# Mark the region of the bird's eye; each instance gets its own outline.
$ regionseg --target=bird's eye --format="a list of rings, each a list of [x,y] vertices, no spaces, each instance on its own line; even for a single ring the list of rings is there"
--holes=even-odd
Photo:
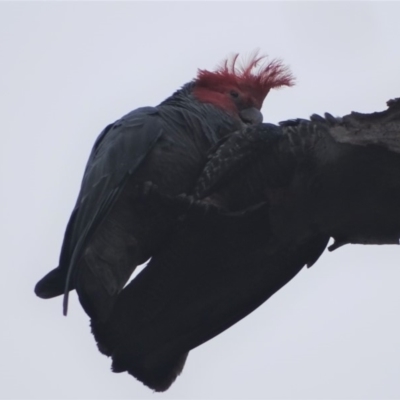
[[[233,98],[237,98],[239,97],[239,93],[233,90],[232,91],[231,89],[230,94]]]

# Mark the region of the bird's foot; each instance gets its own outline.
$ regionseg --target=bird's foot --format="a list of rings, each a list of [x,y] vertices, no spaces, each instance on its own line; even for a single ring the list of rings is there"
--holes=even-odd
[[[225,210],[209,202],[195,199],[193,196],[183,193],[176,196],[168,195],[160,191],[157,185],[149,181],[148,181],[136,186],[136,193],[138,200],[150,205],[167,207],[169,211],[179,214],[202,215],[213,213],[221,213]],[[180,219],[184,219],[184,215],[180,215]]]
[[[136,199],[140,202],[148,205],[152,205],[161,206],[159,205],[174,206],[175,202],[173,197],[164,193],[162,193],[157,185],[150,181],[147,181],[136,185],[135,190]]]
[[[157,185],[150,181],[146,181],[136,186],[136,193],[138,198],[144,200],[145,200],[150,197],[161,194],[160,193],[160,192]]]

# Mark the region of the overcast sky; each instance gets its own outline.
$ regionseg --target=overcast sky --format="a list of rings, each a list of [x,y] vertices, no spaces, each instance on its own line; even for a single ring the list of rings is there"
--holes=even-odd
[[[280,398],[303,399],[326,398],[400,398],[400,248],[396,246],[346,246],[333,253],[325,253],[313,268],[305,270],[255,312],[221,335],[191,352],[183,373],[167,393],[156,394],[127,374],[115,374],[110,371],[111,361],[98,352],[89,328],[89,321],[73,293],[67,319],[62,316],[61,298],[45,301],[34,297],[33,288],[37,280],[57,265],[64,230],[77,196],[84,167],[93,142],[104,126],[137,107],[157,104],[194,77],[198,68],[211,69],[235,51],[245,55],[257,48],[273,57],[280,57],[289,64],[297,78],[297,87],[270,93],[262,109],[265,121],[272,122],[328,111],[337,116],[353,111],[370,112],[384,109],[386,100],[400,96],[400,3],[363,2],[343,3],[253,3],[249,2],[149,3],[0,3],[1,225],[2,247],[1,257],[0,302],[1,321],[0,394],[1,398],[100,398],[161,399],[204,398]]]

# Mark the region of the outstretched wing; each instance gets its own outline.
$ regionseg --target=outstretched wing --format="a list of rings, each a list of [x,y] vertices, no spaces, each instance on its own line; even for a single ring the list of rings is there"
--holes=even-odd
[[[140,165],[163,132],[162,120],[157,117],[158,112],[156,108],[146,107],[131,112],[119,120],[105,128],[96,141],[91,153],[85,170],[79,195],[66,230],[62,247],[59,266],[37,283],[35,291],[39,297],[46,298],[57,296],[74,288],[70,281],[89,241],[119,198],[129,178]],[[110,279],[108,286],[118,285]],[[111,287],[106,288],[111,292],[117,289]],[[67,301],[64,305],[64,312],[66,312]]]
[[[219,334],[249,314],[294,277],[308,260],[309,247],[276,249],[271,242],[268,219],[268,210],[260,208],[255,214],[242,218],[207,216],[201,221],[193,221],[177,234],[162,252],[154,256],[149,264],[120,294],[107,324],[92,321],[92,329],[101,351],[113,359],[113,371],[118,372],[127,371],[148,386],[157,391],[164,391],[170,386],[182,370],[188,351]],[[318,244],[324,248],[326,243]]]

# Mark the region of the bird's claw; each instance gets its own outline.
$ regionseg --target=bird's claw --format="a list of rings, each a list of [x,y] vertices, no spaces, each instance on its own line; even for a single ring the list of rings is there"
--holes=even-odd
[[[135,188],[135,197],[139,199],[140,200],[147,200],[147,199],[157,195],[160,194],[159,190],[157,185],[150,181],[146,181],[136,185]]]
[[[175,199],[182,207],[185,211],[191,214],[198,214],[203,215],[213,213],[222,213],[223,209],[215,205],[205,201],[201,200],[196,200],[193,196],[184,194],[179,194]]]
[[[171,211],[180,214],[179,219],[181,221],[185,220],[187,215],[198,216],[202,216],[212,214],[223,214],[225,210],[215,205],[205,201],[195,199],[194,196],[183,193],[176,196],[173,196],[161,193],[157,185],[149,181],[136,185],[136,193],[138,199],[150,205],[152,204],[158,206],[165,206]]]

